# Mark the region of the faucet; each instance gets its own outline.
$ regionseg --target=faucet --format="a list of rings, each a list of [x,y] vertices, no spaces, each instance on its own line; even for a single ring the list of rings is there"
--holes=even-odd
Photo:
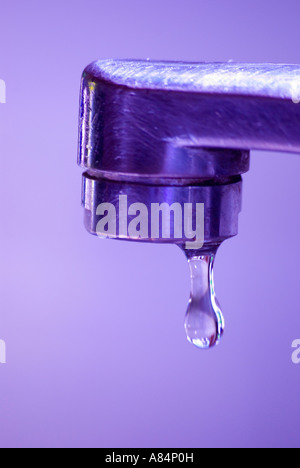
[[[238,216],[241,209],[242,174],[249,170],[250,149],[300,153],[300,65],[223,63],[197,63],[121,60],[101,60],[91,64],[84,70],[81,83],[79,127],[79,147],[78,164],[84,168],[82,194],[85,227],[90,233],[98,236],[132,241],[176,244],[183,250],[189,262],[191,275],[191,292],[185,322],[187,339],[198,348],[206,349],[218,344],[224,330],[224,319],[214,289],[213,268],[216,252],[222,241],[238,234]]]

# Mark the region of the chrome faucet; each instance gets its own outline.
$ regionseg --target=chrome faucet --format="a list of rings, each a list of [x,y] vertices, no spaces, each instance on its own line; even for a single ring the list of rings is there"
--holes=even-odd
[[[78,162],[84,168],[82,197],[85,225],[90,233],[107,237],[146,242],[175,243],[183,249],[189,261],[191,271],[192,289],[185,324],[187,339],[200,348],[208,348],[218,343],[224,328],[224,320],[214,292],[213,275],[214,257],[219,246],[224,240],[238,233],[238,215],[241,208],[242,174],[249,170],[249,154],[251,149],[300,153],[300,65],[217,63],[197,63],[103,60],[92,63],[84,70],[81,85]]]

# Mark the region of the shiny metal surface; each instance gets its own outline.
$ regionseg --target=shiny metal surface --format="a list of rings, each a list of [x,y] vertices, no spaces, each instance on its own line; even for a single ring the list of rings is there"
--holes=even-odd
[[[248,95],[277,98],[293,99],[296,94],[300,97],[300,65],[233,63],[235,62],[221,63],[196,63],[125,60],[100,60],[93,63],[86,68],[84,74],[93,76],[97,80],[104,81],[134,89],[147,89],[167,91],[178,91],[204,93]]]
[[[238,218],[241,208],[241,196],[242,184],[241,177],[232,178],[226,183],[211,185],[178,186],[150,185],[127,182],[110,181],[104,178],[94,178],[86,172],[83,176],[82,205],[85,209],[84,222],[86,229],[92,234],[97,235],[97,223],[99,219],[97,212],[98,205],[104,202],[111,203],[118,208],[118,199],[120,195],[127,194],[128,206],[137,202],[142,203],[149,209],[149,225],[151,225],[150,211],[151,203],[161,203],[166,202],[170,205],[177,202],[183,207],[185,203],[204,203],[205,214],[204,225],[204,248],[211,249],[218,246],[222,241],[237,234],[238,230]],[[189,240],[183,235],[179,240],[174,237],[174,219],[170,218],[170,239],[164,239],[160,237],[156,239],[150,237],[146,239],[139,238],[138,241],[163,243],[176,243],[181,244]],[[125,240],[132,240],[129,235],[123,234],[121,238]],[[194,226],[196,222],[194,211],[191,218]],[[119,225],[119,217],[117,208],[117,226]]]
[[[188,63],[105,60],[93,63],[86,68],[82,75],[79,130],[79,164],[87,170],[83,177],[82,203],[85,210],[85,225],[89,232],[96,234],[97,219],[97,206],[103,202],[115,204],[120,194],[126,194],[130,203],[140,202],[148,206],[152,203],[205,203],[205,235],[204,250],[212,251],[225,239],[237,234],[238,216],[241,205],[241,175],[249,169],[249,151],[253,149],[300,152],[300,65],[216,63]],[[172,242],[182,244],[186,239],[150,239],[151,242]]]
[[[221,63],[213,64],[202,63],[198,64],[163,62],[107,60],[96,62],[87,67],[83,74],[81,89],[79,162],[82,167],[99,171],[111,177],[133,176],[184,179],[206,178],[201,160],[202,148],[210,148],[246,150],[255,149],[300,152],[300,65],[277,65]],[[236,174],[242,174],[248,168],[236,166]]]

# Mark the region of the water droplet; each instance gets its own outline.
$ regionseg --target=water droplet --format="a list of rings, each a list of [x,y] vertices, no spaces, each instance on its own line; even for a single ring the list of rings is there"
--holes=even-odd
[[[193,253],[185,251],[189,262],[191,277],[191,293],[188,305],[185,321],[185,329],[188,341],[197,347],[202,349],[206,349],[214,346],[219,342],[224,330],[224,319],[215,294],[214,288],[213,267],[215,254],[206,253],[201,255],[200,251]]]

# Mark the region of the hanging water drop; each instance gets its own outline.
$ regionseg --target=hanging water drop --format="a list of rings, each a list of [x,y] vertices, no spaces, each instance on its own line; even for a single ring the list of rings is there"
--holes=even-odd
[[[213,270],[214,260],[214,254],[198,255],[192,255],[191,252],[185,251],[188,258],[191,276],[191,293],[186,314],[185,323],[185,329],[188,341],[197,347],[202,349],[206,349],[212,347],[218,343],[224,331],[224,321],[222,313],[215,295],[214,286]]]

